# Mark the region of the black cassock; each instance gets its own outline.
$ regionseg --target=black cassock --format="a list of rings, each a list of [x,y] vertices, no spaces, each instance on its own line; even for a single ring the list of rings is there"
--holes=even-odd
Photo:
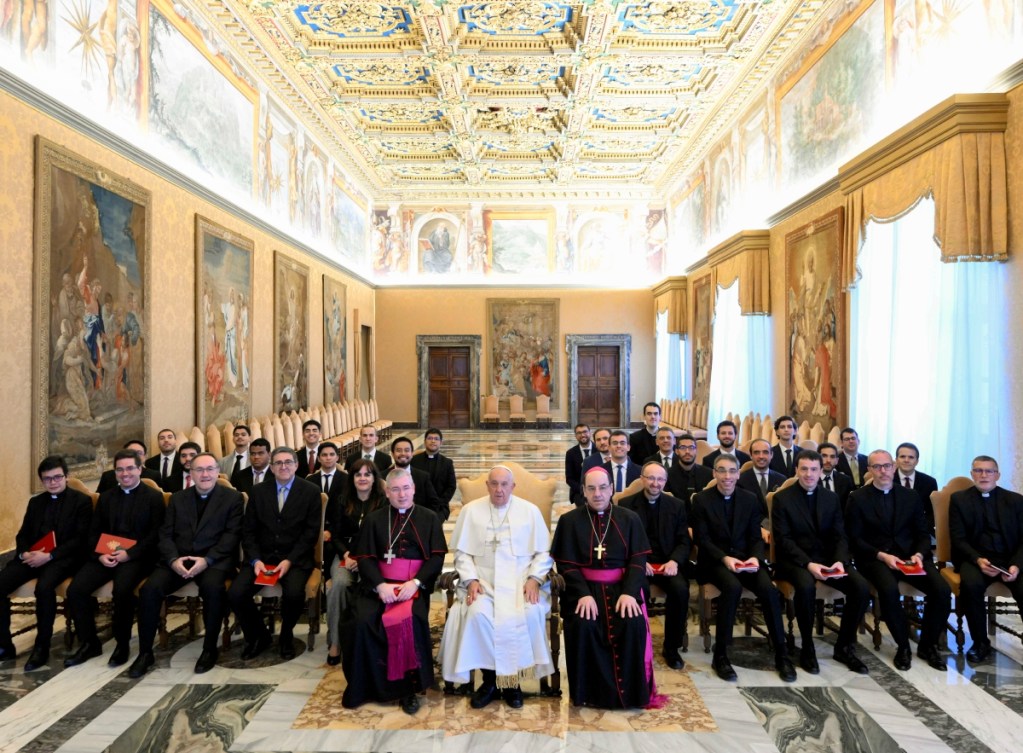
[[[434,681],[432,650],[428,620],[431,594],[442,567],[447,549],[440,520],[428,508],[413,506],[404,516],[388,505],[366,515],[351,554],[358,561],[360,580],[340,627],[343,672],[348,682],[342,700],[342,707],[353,708],[370,701],[392,701],[433,686]],[[419,659],[419,669],[407,672],[404,679],[393,681],[387,679],[388,643],[382,621],[384,607],[375,588],[385,581],[380,568],[392,540],[396,535],[393,551],[396,558],[424,561],[416,576],[423,583],[412,605],[412,622],[416,654]]]
[[[570,695],[573,704],[607,708],[645,707],[650,702],[653,685],[652,674],[648,677],[647,650],[649,636],[646,616],[623,618],[614,610],[620,594],[629,594],[641,603],[647,554],[651,550],[639,516],[629,510],[612,505],[602,516],[583,506],[562,515],[556,528],[551,553],[566,584],[561,603],[561,613],[564,619],[566,658]],[[604,571],[624,568],[624,576],[616,583],[596,582],[585,577],[583,568]],[[585,596],[595,597],[599,617],[595,620],[584,619],[574,614],[578,601]],[[601,540],[605,549],[598,560],[595,550]]]

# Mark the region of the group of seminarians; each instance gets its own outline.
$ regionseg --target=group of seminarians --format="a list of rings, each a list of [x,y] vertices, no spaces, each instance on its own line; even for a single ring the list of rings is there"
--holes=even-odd
[[[514,478],[506,467],[491,469],[485,497],[465,503],[451,541],[461,594],[442,637],[440,659],[445,680],[465,684],[472,669],[483,670],[469,703],[479,709],[500,697],[513,709],[523,706],[520,679],[553,672],[543,626],[549,606],[549,573],[554,563],[565,580],[563,607],[569,687],[573,704],[601,707],[651,707],[664,701],[655,688],[646,607],[652,582],[668,593],[663,659],[681,670],[691,546],[698,546],[696,577],[720,589],[713,668],[721,678],[736,679],[727,654],[738,600],[746,587],[760,599],[781,678],[791,682],[796,673],[784,649],[780,597],[765,568],[766,541],[773,535],[778,578],[791,583],[803,645],[798,660],[805,672],[819,672],[811,632],[815,584],[823,580],[847,596],[834,658],[861,674],[867,668],[854,652],[855,634],[873,584],[897,648],[895,667],[908,670],[911,660],[906,619],[898,602],[898,582],[907,580],[928,595],[917,655],[934,667],[946,668],[936,646],[950,608],[950,593],[930,558],[930,526],[921,495],[928,479],[914,469],[919,455],[913,445],[900,445],[896,461],[884,449],[860,456],[854,430],[843,430],[843,450],[854,488],[843,506],[838,492],[842,458],[790,447],[796,427],[788,416],[778,420],[779,446],[752,446],[753,474],[744,489],[734,448],[735,425],[718,426],[724,450],[713,457],[710,480],[701,484],[691,435],[664,442],[656,404],[648,404],[639,436],[607,431],[604,446],[581,425],[565,468],[580,458],[575,490],[583,502],[560,519],[552,542],[537,508],[514,495]],[[194,580],[203,599],[206,638],[194,671],[205,672],[217,662],[217,634],[229,601],[244,631],[243,659],[253,658],[270,646],[272,639],[252,602],[259,576],[272,571],[284,589],[279,652],[286,660],[294,655],[292,636],[318,535],[321,491],[330,494],[337,461],[324,463],[318,427],[306,424],[303,449],[277,448],[265,458],[249,443],[250,500],[243,510],[241,493],[216,481],[224,467],[209,453],[178,451],[179,471],[163,454],[148,465],[165,481],[179,473],[181,486],[164,509],[161,495],[142,483],[143,455],[130,447],[114,456],[115,486],[103,492],[94,514],[88,496],[67,487],[67,466],[58,456],[44,459],[37,471],[46,491],[31,499],[17,541],[17,555],[0,573],[0,661],[13,659],[8,593],[36,578],[37,641],[25,669],[45,665],[56,610],[55,585],[74,574],[67,600],[82,644],[64,663],[72,667],[98,655],[91,592],[112,579],[115,597],[113,666],[127,662],[135,588],[139,583],[139,653],[128,673],[140,677],[154,664],[152,647],[162,600],[185,583]],[[411,442],[401,437],[392,446],[395,463],[375,449],[375,433],[350,462],[387,463],[386,504],[366,515],[345,556],[357,563],[360,579],[341,634],[346,708],[368,701],[397,701],[406,713],[416,713],[419,693],[433,684],[427,603],[447,549],[441,527],[447,506],[410,462]],[[954,563],[963,577],[961,596],[974,641],[967,657],[974,662],[988,658],[982,595],[987,584],[1000,579],[1020,601],[1019,570],[1023,562],[1023,497],[998,487],[997,462],[983,455],[972,462],[973,487],[953,495],[950,513]],[[769,521],[763,496],[772,491],[772,463],[777,474],[797,481],[775,495]],[[611,496],[628,484],[630,475],[642,479],[642,491],[612,504]],[[633,445],[651,441],[655,450],[638,462],[628,456]],[[239,453],[224,459],[236,479],[247,470]],[[98,542],[110,536],[134,543],[97,552]],[[315,473],[313,482],[298,477],[300,469]],[[245,557],[236,571],[239,542]]]

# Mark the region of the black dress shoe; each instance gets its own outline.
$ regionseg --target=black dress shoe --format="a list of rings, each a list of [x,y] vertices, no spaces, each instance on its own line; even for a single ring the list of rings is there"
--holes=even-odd
[[[281,658],[286,661],[289,661],[295,658],[296,654],[293,637],[285,638],[282,637],[279,642],[279,654]]]
[[[7,644],[0,647],[0,662],[13,661],[16,657],[17,653],[13,644]]]
[[[869,670],[865,663],[856,656],[851,645],[840,648],[836,647],[834,655],[834,659],[840,663],[844,664],[851,671],[861,674],[868,674]]]
[[[662,654],[663,659],[669,668],[676,670],[680,670],[684,669],[685,664],[679,655],[677,649],[673,651],[664,651]]]
[[[935,645],[918,649],[918,656],[927,662],[930,667],[940,671],[947,671],[947,662]]]
[[[475,709],[480,709],[490,704],[498,695],[498,690],[494,684],[484,683],[473,693],[470,702],[470,706]]]
[[[912,659],[912,655],[911,650],[908,646],[897,649],[893,663],[896,669],[904,671],[911,669]]]
[[[219,653],[217,649],[204,649],[201,653],[194,667],[194,672],[197,674],[205,673],[214,667],[219,657]]]
[[[969,662],[974,663],[979,663],[985,661],[991,654],[993,649],[991,643],[986,641],[975,641],[966,655]]]
[[[414,715],[419,710],[420,706],[419,700],[417,695],[411,694],[400,699],[399,704],[403,712],[409,715]]]
[[[254,641],[246,644],[241,654],[241,660],[250,660],[255,658],[265,651],[272,643],[272,636],[268,633],[263,633]]]
[[[815,650],[812,648],[803,648],[800,653],[799,663],[801,668],[805,671],[814,675],[819,674],[820,670],[818,661],[816,657]]]
[[[341,662],[341,657],[340,653],[336,656],[328,654],[326,662],[330,666],[338,666]]]
[[[135,679],[140,678],[155,665],[155,659],[152,652],[140,652],[139,656],[136,658],[129,668],[128,673],[129,677]]]
[[[32,651],[24,667],[24,671],[29,672],[43,667],[48,664],[49,655],[48,650],[36,647]]]
[[[780,678],[786,682],[794,682],[797,678],[796,671],[792,663],[785,654],[776,656],[775,666]]]
[[[129,646],[127,643],[119,643],[116,646],[108,662],[108,666],[113,667],[121,666],[126,663],[130,655]]]
[[[737,681],[737,675],[732,666],[727,656],[715,656],[712,662],[712,668],[720,679],[727,681]]]
[[[74,652],[66,657],[63,664],[65,668],[77,666],[85,662],[102,654],[102,649],[99,643],[84,643]]]
[[[502,691],[503,698],[508,706],[514,709],[519,709],[523,707],[524,700],[520,686],[515,688],[507,688]]]

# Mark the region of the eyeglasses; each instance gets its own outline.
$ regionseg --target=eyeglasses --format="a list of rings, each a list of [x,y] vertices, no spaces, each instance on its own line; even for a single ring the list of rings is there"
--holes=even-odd
[[[874,472],[885,471],[889,471],[894,468],[894,464],[890,462],[889,463],[877,464],[873,464],[868,466],[869,470]]]
[[[59,474],[42,476],[41,480],[44,484],[51,483],[56,483],[62,481],[67,477],[64,473]]]
[[[675,450],[682,451],[696,451],[697,448],[696,445],[678,445]]]
[[[212,466],[194,467],[194,465],[191,469],[192,471],[200,474],[207,473],[219,473],[219,466]]]
[[[293,465],[297,465],[297,461],[289,458],[290,459],[275,461],[270,464],[274,467],[285,467]]]
[[[659,476],[653,475],[643,475],[642,478],[649,482],[654,482],[665,483],[667,479],[663,479]]]
[[[734,475],[739,475],[739,471],[737,468],[733,468],[715,468],[714,473],[727,476]]]
[[[970,473],[977,475],[993,475],[998,473],[998,469],[988,468],[973,468]]]

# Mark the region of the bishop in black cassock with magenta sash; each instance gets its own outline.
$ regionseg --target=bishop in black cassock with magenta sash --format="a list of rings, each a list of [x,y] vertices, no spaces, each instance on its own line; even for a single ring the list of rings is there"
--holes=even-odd
[[[551,551],[559,572],[565,578],[565,591],[561,598],[570,696],[573,704],[604,708],[629,708],[662,705],[663,697],[657,696],[653,675],[652,645],[643,597],[646,561],[650,548],[642,523],[634,512],[611,504],[611,479],[607,471],[598,467],[587,471],[581,481],[587,504],[562,515],[557,526]]]
[[[369,513],[365,518],[351,555],[359,564],[360,584],[341,625],[342,666],[347,682],[341,705],[351,709],[369,701],[384,702],[398,700],[405,713],[414,714],[418,709],[417,694],[434,684],[432,649],[428,623],[430,594],[441,571],[447,549],[440,520],[430,509],[413,505],[414,485],[408,470],[395,469],[387,477],[388,506]]]

